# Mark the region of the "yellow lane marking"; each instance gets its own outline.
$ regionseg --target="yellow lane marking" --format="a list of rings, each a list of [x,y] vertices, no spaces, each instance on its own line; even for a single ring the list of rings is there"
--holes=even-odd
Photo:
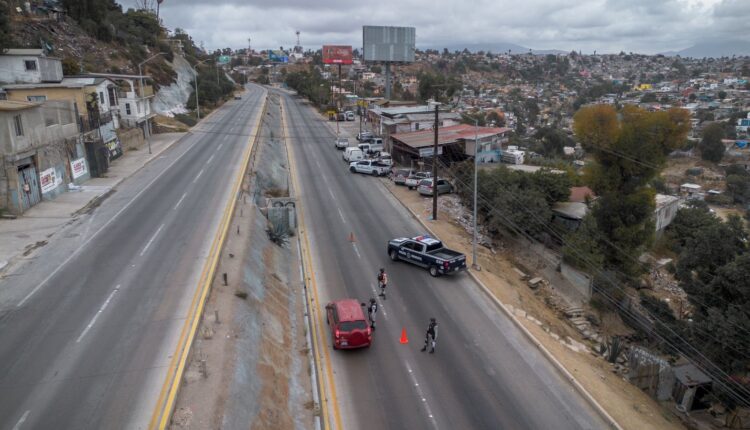
[[[323,423],[325,429],[330,429],[330,419],[328,415],[328,407],[332,407],[335,423],[334,429],[343,430],[339,406],[334,382],[329,349],[323,340],[325,335],[323,316],[319,310],[320,302],[318,298],[318,290],[310,253],[310,245],[304,221],[304,213],[300,187],[293,152],[288,144],[288,133],[286,117],[287,111],[283,98],[279,98],[282,108],[283,134],[289,160],[291,177],[294,185],[297,210],[301,235],[304,240],[302,250],[306,280],[314,298],[314,304],[308,294],[308,305],[311,312],[315,314],[311,320],[314,326],[312,331],[313,337],[315,361],[318,368],[317,374],[318,384],[321,389],[321,400],[326,403],[322,405]],[[320,351],[324,351],[327,383],[323,375],[322,363],[320,357]],[[330,392],[330,402],[326,395],[326,384]]]
[[[219,228],[211,246],[208,260],[204,266],[197,288],[190,305],[188,317],[183,326],[177,346],[177,350],[171,360],[166,377],[149,424],[149,428],[162,430],[166,428],[170,418],[187,360],[214,276],[221,250],[225,240],[235,208],[240,187],[247,170],[251,153],[260,135],[259,130],[261,122],[266,110],[266,99],[264,95],[263,107],[259,113],[255,130],[248,141],[248,145],[243,155],[239,174],[236,179],[230,195],[230,199],[224,211]]]

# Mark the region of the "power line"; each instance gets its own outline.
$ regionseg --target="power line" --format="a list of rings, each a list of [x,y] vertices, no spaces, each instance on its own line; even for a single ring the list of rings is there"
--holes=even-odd
[[[674,336],[681,341],[681,343],[694,351],[697,355],[701,357],[701,361],[709,365],[715,369],[713,373],[703,366],[692,363],[714,378],[719,385],[723,385],[730,393],[736,395],[736,399],[745,404],[750,404],[748,400],[740,394],[737,394],[733,388],[724,384],[721,380],[726,379],[733,382],[729,376],[724,371],[678,334],[658,318],[652,315],[648,310],[644,309],[644,313],[650,318],[660,324]],[[610,301],[624,313],[635,321],[639,321],[642,317],[634,314],[606,292],[598,288],[599,293]],[[653,336],[659,338],[675,350],[682,353],[690,359],[691,355],[684,352],[672,342],[652,328],[644,327],[647,332]],[[614,287],[622,291],[621,287],[607,275],[600,270],[583,256],[580,256],[581,260],[585,262],[598,272],[604,279]],[[750,391],[737,383],[739,390],[750,397]],[[581,252],[578,249],[572,248],[577,253]],[[527,211],[530,215],[534,216],[532,212]],[[486,197],[482,196],[482,199],[486,201]],[[491,211],[498,211],[492,207]]]

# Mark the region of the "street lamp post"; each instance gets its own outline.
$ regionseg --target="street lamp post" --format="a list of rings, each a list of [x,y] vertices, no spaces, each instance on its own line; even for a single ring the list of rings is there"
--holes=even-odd
[[[473,230],[472,253],[473,255],[472,268],[476,270],[482,270],[477,260],[477,200],[478,178],[478,151],[479,147],[478,136],[478,120],[475,120],[475,138],[474,170],[474,180],[473,203]]]
[[[149,61],[154,58],[160,55],[164,55],[164,52],[160,52],[153,55],[142,62],[138,64],[139,77],[140,85],[140,96],[141,100],[144,100],[144,87],[142,71],[142,66]],[[147,136],[148,148],[149,154],[153,154],[152,153],[149,128],[148,119],[146,119],[146,124],[145,133]],[[145,105],[144,107],[144,113],[146,112]]]

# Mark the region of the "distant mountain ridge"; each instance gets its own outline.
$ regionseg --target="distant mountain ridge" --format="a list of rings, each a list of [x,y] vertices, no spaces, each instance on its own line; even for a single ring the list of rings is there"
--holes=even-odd
[[[540,55],[553,54],[563,54],[569,52],[567,51],[553,49],[547,50],[539,50],[533,49],[516,44],[507,42],[496,42],[494,43],[474,43],[462,44],[438,45],[431,45],[417,46],[421,49],[436,49],[440,51],[446,48],[451,52],[467,49],[472,52],[476,52],[480,51],[489,52],[496,54],[502,53],[506,53],[510,50],[511,54],[520,54],[532,52],[534,54]]]
[[[691,47],[678,51],[673,51],[663,52],[662,55],[699,58],[710,57],[730,57],[734,55],[741,56],[750,56],[750,41],[736,40],[726,40],[724,41],[719,41],[703,42],[696,44]]]

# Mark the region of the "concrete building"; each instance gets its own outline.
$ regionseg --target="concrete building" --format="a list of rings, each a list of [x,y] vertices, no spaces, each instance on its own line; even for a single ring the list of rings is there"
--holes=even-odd
[[[30,83],[58,82],[63,78],[63,74],[61,60],[57,58],[44,56],[42,49],[9,49],[0,56],[0,82],[11,84],[22,83]]]
[[[114,159],[122,155],[123,150],[116,133],[120,125],[118,115],[116,94],[118,90],[115,82],[107,78],[98,76],[70,76],[63,78],[60,82],[35,84],[19,84],[7,85],[3,87],[7,95],[7,99],[13,101],[25,101],[42,102],[50,100],[67,101],[72,101],[72,110],[75,114],[81,127],[84,141],[93,142],[101,139],[110,152],[109,158]]]
[[[0,101],[0,204],[0,208],[14,214],[20,214],[44,199],[52,199],[66,190],[69,183],[80,182],[88,178],[88,166],[72,101],[48,101],[41,103],[22,101]]]
[[[438,138],[438,154],[448,160],[459,160],[474,156],[477,146],[479,150],[479,158],[482,163],[497,161],[499,156],[495,153],[500,151],[501,146],[508,141],[510,129],[491,127],[476,127],[464,124],[459,124],[446,127],[439,127]],[[393,157],[407,166],[413,160],[432,156],[434,141],[434,130],[425,130],[392,134],[388,146]]]

